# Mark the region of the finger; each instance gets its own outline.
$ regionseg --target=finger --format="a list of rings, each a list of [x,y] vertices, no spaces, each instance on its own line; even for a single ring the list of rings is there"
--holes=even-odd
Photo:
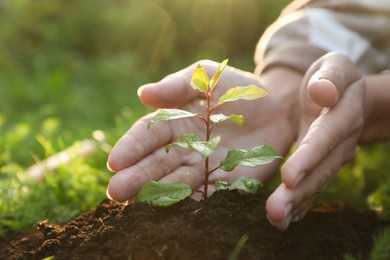
[[[310,172],[340,144],[349,136],[359,136],[363,122],[363,102],[364,82],[361,80],[351,84],[350,88],[345,93],[341,101],[335,107],[328,109],[311,124],[310,119],[304,119],[301,123],[300,136],[304,136],[294,152],[282,167],[282,181],[290,188],[295,187],[306,174]],[[342,158],[345,158],[346,154],[341,154]]]
[[[325,78],[321,78],[321,74],[325,74],[323,71],[319,71],[313,75],[310,79],[308,83],[308,94],[311,100],[317,104],[323,107],[332,107],[337,103],[339,95],[336,85],[332,81]]]
[[[285,231],[289,226],[292,222],[296,222],[301,220],[307,213],[310,208],[313,199],[306,199],[308,200],[304,201],[299,205],[295,208],[292,208],[291,213],[287,215],[285,219],[283,217],[279,222],[275,222],[267,213],[267,218],[271,224],[281,231]]]
[[[193,90],[190,86],[190,80],[187,76],[182,77],[178,77],[172,75],[156,83],[151,83],[143,86],[138,89],[138,95],[142,103],[146,106],[153,108],[167,108],[180,107],[186,104],[190,101],[202,96],[201,92]]]
[[[211,61],[200,61],[176,73],[169,75],[160,81],[142,86],[138,90],[138,95],[142,103],[147,106],[154,108],[164,108],[179,107],[185,105],[190,101],[205,95],[199,91],[194,90],[190,85],[192,74],[196,66],[199,64],[207,71],[210,77],[215,72],[219,65],[218,63]]]
[[[301,220],[309,208],[311,202],[318,193],[324,189],[331,179],[337,172],[345,161],[345,154],[351,154],[355,147],[356,141],[354,137],[351,137],[347,139],[340,145],[328,156],[309,174],[304,177],[297,187],[293,188],[289,188],[283,183],[274,191],[268,199],[266,205],[268,217],[271,223],[279,229],[285,231],[292,221]]]
[[[266,204],[267,217],[271,224],[277,228],[282,231],[286,230],[288,226],[292,219],[291,211],[293,210],[292,197],[293,199],[293,190],[286,187],[284,183],[281,183],[277,188],[268,198]]]
[[[136,122],[127,132],[122,138],[120,138],[111,151],[108,157],[107,167],[112,171],[117,172],[136,163],[154,151],[172,141],[173,137],[173,133],[169,122],[160,122],[157,128],[153,126],[148,129],[147,125],[153,115],[149,114]]]
[[[335,105],[343,94],[346,88],[355,81],[361,78],[360,74],[353,63],[347,56],[337,53],[329,53],[323,57],[310,68],[306,77],[309,78],[307,84],[307,96],[315,103],[323,107],[331,107]]]
[[[183,153],[179,154],[178,150],[172,149],[168,155],[164,148],[160,148],[135,164],[118,172],[114,175],[111,178],[108,185],[107,192],[108,196],[114,200],[119,201],[124,201],[134,197],[145,183],[151,180],[159,180],[164,176],[172,172],[182,165],[183,161],[187,158]]]

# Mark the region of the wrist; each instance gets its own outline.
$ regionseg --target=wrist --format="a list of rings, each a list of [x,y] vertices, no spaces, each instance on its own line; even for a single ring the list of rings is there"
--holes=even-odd
[[[289,122],[290,130],[294,137],[296,137],[298,132],[299,124],[299,96],[302,78],[303,78],[303,74],[296,70],[292,69],[288,67],[281,67],[274,67],[266,71],[260,75],[262,86],[269,92],[272,99],[278,106],[278,115],[286,117],[286,120]]]
[[[366,84],[366,102],[365,106],[366,110],[363,130],[360,137],[359,142],[364,143],[376,141],[388,140],[390,137],[390,101],[390,88],[388,87],[388,83],[390,79],[390,74],[382,74],[366,76],[365,80]]]

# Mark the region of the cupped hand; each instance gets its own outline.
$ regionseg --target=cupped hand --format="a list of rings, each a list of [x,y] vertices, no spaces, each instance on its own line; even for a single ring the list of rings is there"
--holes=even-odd
[[[300,220],[307,212],[315,195],[325,188],[328,183],[346,161],[350,160],[354,154],[359,137],[363,127],[365,108],[365,82],[355,65],[344,55],[336,53],[331,53],[326,55],[313,64],[306,74],[301,90],[300,125],[296,149],[282,167],[282,183],[271,195],[267,202],[267,212],[270,222],[281,230],[285,230],[292,221]]]
[[[204,122],[195,118],[159,122],[155,124],[148,130],[147,125],[151,117],[150,114],[138,120],[116,144],[109,155],[108,168],[117,173],[110,179],[107,191],[108,196],[117,201],[131,201],[146,182],[150,180],[157,180],[163,182],[174,182],[178,181],[190,184],[196,196],[198,190],[203,190],[204,170],[204,163],[199,154],[195,151],[178,148],[172,148],[168,154],[165,150],[165,145],[173,141],[183,134],[194,133],[204,140],[205,127]],[[269,144],[283,155],[288,151],[294,136],[291,126],[290,118],[286,114],[287,108],[275,100],[277,95],[269,95],[256,101],[246,101],[228,102],[217,108],[215,113],[240,114],[244,115],[244,127],[241,128],[231,122],[224,122],[218,125],[213,129],[212,136],[221,135],[221,141],[217,149],[210,157],[210,169],[217,167],[220,160],[224,159],[228,150],[234,148],[248,149],[261,144]],[[205,111],[205,107],[201,103],[204,94],[191,88],[190,83],[191,75],[196,65],[200,64],[205,68],[210,78],[215,72],[220,64],[210,61],[201,61],[190,66],[183,70],[168,76],[159,82],[145,85],[140,88],[138,92],[141,101],[147,106],[154,108],[178,108],[194,112]],[[260,79],[251,73],[245,72],[228,66],[223,73],[214,90],[212,99],[214,103],[228,88],[253,84],[260,86]],[[217,180],[231,181],[240,175],[252,176],[264,181],[276,170],[278,162],[263,167],[257,168],[238,167],[234,172],[226,173],[219,170],[212,173],[209,180],[209,195],[213,190],[213,183]],[[274,91],[266,86],[261,86],[270,92]]]

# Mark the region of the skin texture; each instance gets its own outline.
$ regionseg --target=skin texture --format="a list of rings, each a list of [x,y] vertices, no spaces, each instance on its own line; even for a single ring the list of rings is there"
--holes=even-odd
[[[164,147],[184,133],[195,133],[202,137],[204,133],[203,123],[199,120],[189,119],[161,122],[151,127],[149,131],[145,129],[151,115],[147,115],[132,126],[130,130],[121,138],[110,153],[108,161],[108,167],[117,173],[111,178],[108,188],[108,193],[111,198],[121,201],[132,200],[142,185],[149,180],[159,180],[165,182],[181,181],[190,185],[195,190],[203,190],[203,162],[197,152],[181,149],[173,149],[167,154]],[[270,95],[264,98],[253,101],[240,101],[227,103],[217,109],[215,113],[223,113],[228,114],[235,113],[244,115],[245,127],[241,128],[232,123],[228,122],[218,125],[213,131],[213,135],[220,135],[222,139],[217,150],[210,158],[210,168],[214,168],[225,156],[228,149],[235,148],[249,149],[256,145],[269,143],[282,154],[286,154],[294,137],[289,118],[286,115],[289,108],[278,105],[282,97],[272,94],[273,89],[269,89]],[[200,104],[201,93],[192,89],[189,85],[193,69],[198,63],[167,77],[159,82],[142,86],[138,92],[141,100],[145,105],[155,108],[177,107],[191,111],[202,111]],[[213,101],[216,102],[217,98],[229,88],[239,85],[245,86],[251,84],[262,85],[258,76],[229,67],[224,72],[214,90]],[[268,179],[278,166],[278,162],[256,169],[245,167],[240,167],[235,171],[228,174],[219,170],[215,171],[210,177],[211,184],[219,179],[231,181],[238,177],[237,174],[257,177],[263,181]],[[201,61],[202,66],[212,75],[218,67],[218,63],[207,61]],[[287,95],[282,87],[279,95]],[[214,188],[210,184],[210,193]],[[196,192],[193,196],[200,196]],[[275,132],[279,133],[276,137]]]
[[[281,170],[283,182],[268,199],[267,204],[268,219],[280,230],[285,230],[292,221],[300,220],[306,213],[315,195],[322,190],[342,165],[352,157],[364,124],[365,98],[365,86],[364,81],[354,65],[344,55],[330,54],[317,61],[307,72],[302,83],[300,97],[300,108],[299,129],[296,148],[292,155],[288,158]]]
[[[243,114],[245,122],[243,129],[231,123],[225,123],[217,126],[212,134],[221,135],[222,140],[217,150],[209,159],[213,169],[230,148],[239,148],[248,149],[261,144],[269,144],[284,157],[294,143],[295,149],[289,158],[285,160],[281,169],[282,183],[269,197],[266,207],[269,221],[278,229],[285,230],[291,222],[303,218],[316,194],[321,191],[344,163],[353,157],[358,140],[367,141],[389,138],[390,88],[383,85],[390,80],[388,76],[376,75],[362,77],[352,62],[343,55],[336,53],[329,53],[315,62],[304,75],[285,67],[273,67],[259,77],[253,74],[229,67],[224,72],[215,89],[214,101],[228,88],[238,85],[242,86],[253,84],[261,86],[271,94],[266,97],[255,101],[231,102],[220,107],[216,112],[228,114],[232,113]],[[188,184],[195,190],[203,190],[203,162],[196,152],[183,149],[173,149],[167,154],[164,147],[182,134],[191,132],[203,136],[203,122],[190,119],[161,122],[146,130],[151,115],[147,115],[135,123],[117,143],[110,153],[107,164],[109,169],[116,173],[110,180],[107,190],[108,197],[118,201],[132,201],[143,184],[150,180],[158,180],[164,182],[182,181]],[[191,111],[198,111],[205,108],[200,105],[201,93],[192,89],[189,85],[192,72],[197,64],[201,64],[212,77],[219,64],[209,61],[200,61],[155,83],[144,85],[139,89],[138,94],[143,104],[153,108],[180,108]],[[209,193],[214,191],[213,183],[218,179],[230,181],[238,177],[238,174],[255,177],[262,181],[267,181],[283,161],[278,160],[271,164],[259,168],[239,167],[230,174],[218,170],[210,176]],[[193,197],[200,197],[199,192],[194,192]]]

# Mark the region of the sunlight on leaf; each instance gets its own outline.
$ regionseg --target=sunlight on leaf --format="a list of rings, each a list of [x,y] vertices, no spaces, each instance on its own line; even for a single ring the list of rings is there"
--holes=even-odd
[[[202,141],[196,142],[192,144],[193,149],[197,150],[201,155],[203,159],[205,159],[212,153],[213,153],[219,143],[221,138],[218,136],[214,138],[209,140],[210,141]]]
[[[260,98],[265,96],[268,95],[268,92],[261,88],[254,85],[250,85],[250,86],[243,87],[239,86],[229,89],[226,93],[219,98],[218,103],[220,105],[226,102],[229,102],[238,100],[242,99],[247,100],[252,100]]]
[[[220,65],[217,71],[214,75],[210,81],[210,88],[213,89],[218,81],[222,73],[226,67],[228,62],[228,59],[225,59]]]
[[[206,159],[211,153],[213,153],[220,141],[220,137],[218,136],[209,140],[210,141],[199,141],[199,137],[193,134],[188,134],[182,136],[173,142],[165,146],[166,151],[169,152],[169,151],[173,145],[186,149],[193,149],[199,152],[202,158],[202,159]]]
[[[227,157],[221,162],[219,167],[223,170],[229,172],[233,170],[238,165],[242,165],[250,167],[256,167],[261,165],[270,163],[277,158],[281,158],[277,152],[270,146],[266,145],[262,145],[254,148],[248,151],[240,149],[234,149],[229,151]]]
[[[197,135],[193,134],[185,134],[187,135],[183,135],[173,142],[165,146],[165,148],[166,152],[170,152],[169,151],[172,146],[177,146],[181,148],[187,149],[191,149],[193,143],[199,141],[199,139]]]
[[[243,116],[241,115],[234,114],[227,116],[223,114],[213,114],[215,115],[211,115],[210,118],[211,121],[216,124],[224,121],[229,120],[237,124],[238,126],[243,127]]]
[[[147,126],[149,128],[154,124],[157,122],[162,121],[178,119],[182,118],[193,117],[197,116],[197,114],[187,111],[178,109],[160,109],[156,111],[153,117],[149,122]]]
[[[205,70],[201,65],[198,65],[194,71],[193,72],[191,80],[191,85],[193,89],[196,89],[202,92],[207,92],[209,84],[209,79]]]
[[[260,189],[258,188],[263,187],[263,186],[262,182],[256,179],[246,176],[240,176],[235,180],[231,183],[230,183],[223,181],[216,181],[215,186],[216,190],[243,190],[249,193],[255,193]]]
[[[136,197],[136,200],[144,202],[153,205],[165,207],[169,206],[182,200],[189,196],[193,192],[190,186],[186,184],[182,183],[173,183],[167,184],[154,181],[150,181],[144,185]]]

